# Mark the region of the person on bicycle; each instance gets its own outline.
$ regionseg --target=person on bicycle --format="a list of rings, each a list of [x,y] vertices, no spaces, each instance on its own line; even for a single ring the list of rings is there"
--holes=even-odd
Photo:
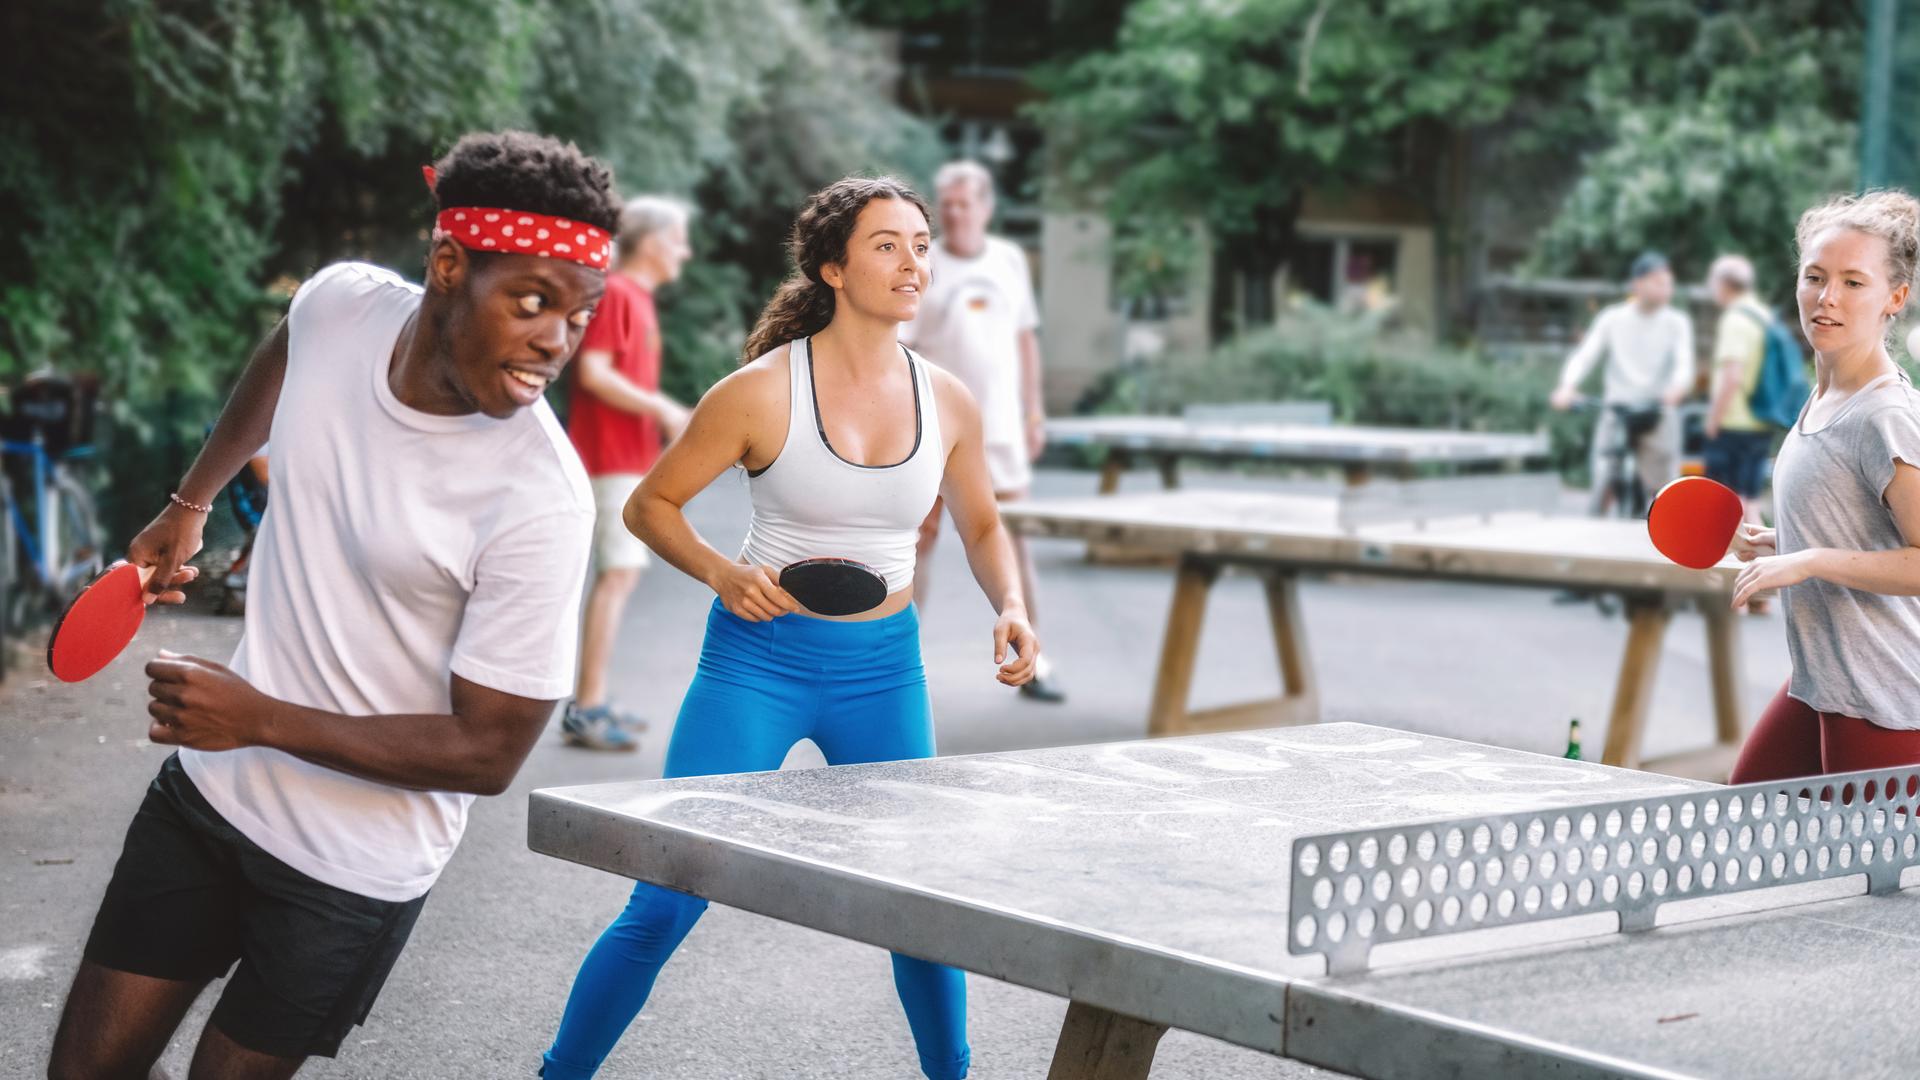
[[[1665,255],[1648,251],[1635,258],[1630,270],[1629,298],[1603,309],[1563,368],[1559,384],[1549,400],[1556,410],[1570,409],[1579,399],[1578,387],[1604,357],[1603,406],[1594,432],[1592,464],[1594,512],[1605,513],[1613,485],[1611,449],[1624,439],[1636,465],[1641,485],[1641,505],[1630,508],[1635,515],[1645,513],[1644,502],[1677,474],[1680,430],[1676,410],[1691,390],[1695,376],[1693,329],[1689,316],[1671,304],[1675,281]]]

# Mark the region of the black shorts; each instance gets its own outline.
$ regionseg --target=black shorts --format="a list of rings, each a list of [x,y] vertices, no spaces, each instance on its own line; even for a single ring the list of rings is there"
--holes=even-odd
[[[1707,477],[1725,485],[1743,497],[1750,499],[1758,497],[1764,486],[1765,473],[1772,449],[1772,433],[1767,431],[1722,431],[1718,436],[1708,441],[1703,450],[1703,463]]]
[[[243,1048],[281,1057],[333,1056],[347,1033],[366,1019],[424,904],[425,895],[403,902],[374,899],[324,884],[274,858],[235,829],[198,792],[174,754],[165,761],[132,822],[84,952],[85,959],[110,969],[156,978],[203,983],[223,975],[239,961],[212,1015],[212,1024]]]

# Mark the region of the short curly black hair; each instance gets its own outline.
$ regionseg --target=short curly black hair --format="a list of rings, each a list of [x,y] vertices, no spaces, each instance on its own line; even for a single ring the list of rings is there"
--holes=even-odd
[[[470,133],[461,137],[435,164],[436,177],[435,198],[438,207],[473,206],[502,208],[555,216],[589,223],[613,233],[618,226],[619,204],[614,191],[612,169],[573,145],[548,136],[520,131]]]

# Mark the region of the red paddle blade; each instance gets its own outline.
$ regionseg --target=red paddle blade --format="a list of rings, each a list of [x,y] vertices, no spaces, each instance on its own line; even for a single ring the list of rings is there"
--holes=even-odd
[[[1742,520],[1743,510],[1740,498],[1734,491],[1714,481],[1701,477],[1684,477],[1670,483],[1659,492],[1649,512],[1647,530],[1655,548],[1676,564],[1696,569],[1709,569],[1725,557]]]
[[[139,567],[122,563],[92,581],[72,602],[55,625],[48,646],[48,664],[53,675],[65,683],[86,680],[110,663],[132,640],[144,619],[143,576]]]

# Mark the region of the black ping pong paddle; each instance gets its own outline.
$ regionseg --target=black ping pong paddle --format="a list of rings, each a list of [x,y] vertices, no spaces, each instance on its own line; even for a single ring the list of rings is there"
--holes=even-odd
[[[819,615],[842,616],[862,613],[880,605],[888,595],[885,579],[870,566],[853,560],[837,558],[811,558],[792,563],[780,570],[779,585],[810,611]]]

